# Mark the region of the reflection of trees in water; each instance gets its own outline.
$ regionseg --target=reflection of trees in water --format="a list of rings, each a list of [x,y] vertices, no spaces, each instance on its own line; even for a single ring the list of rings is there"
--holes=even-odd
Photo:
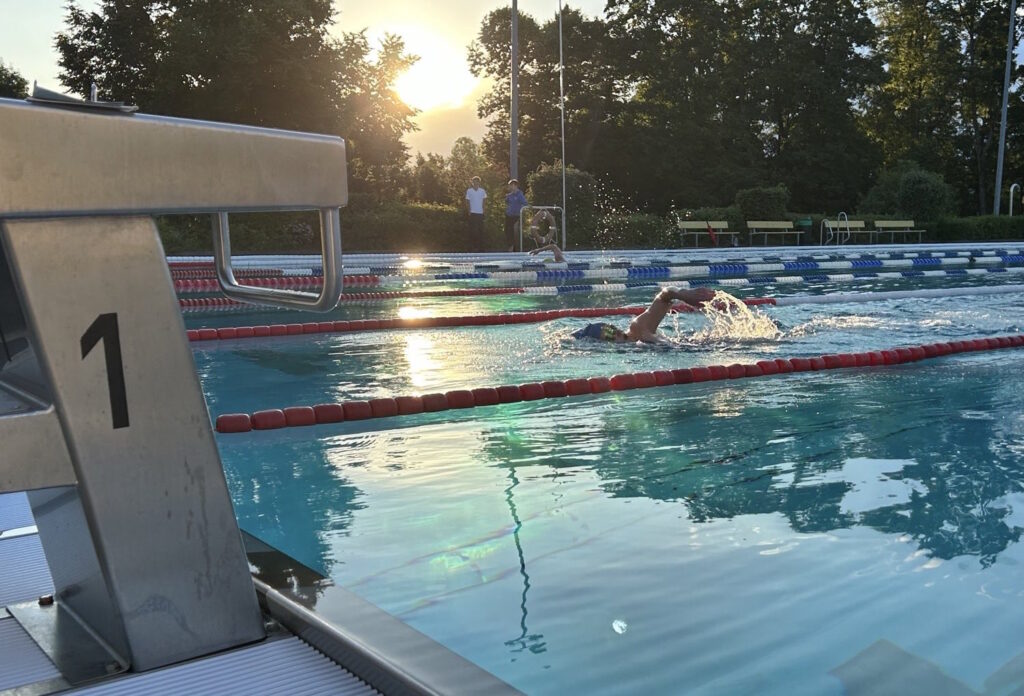
[[[349,482],[330,461],[323,443],[310,444],[301,442],[262,446],[254,440],[251,447],[223,452],[224,466],[239,526],[264,542],[288,554],[326,576],[330,576],[335,559],[329,545],[329,536],[347,531],[355,511],[366,507],[362,492]]]
[[[615,497],[640,497],[684,503],[695,522],[753,514],[782,513],[796,532],[811,533],[864,525],[890,534],[907,534],[935,557],[978,556],[982,564],[991,564],[1024,530],[1008,525],[1009,507],[998,502],[1006,496],[1024,490],[1024,427],[1018,418],[1021,408],[1012,387],[1001,388],[993,369],[962,367],[937,383],[927,383],[917,371],[894,371],[879,379],[859,375],[840,380],[821,380],[795,402],[781,408],[755,390],[741,390],[726,409],[705,397],[679,398],[679,393],[652,392],[646,401],[633,397],[621,401],[623,407],[589,408],[587,418],[574,418],[570,409],[548,421],[525,421],[526,431],[504,439],[494,430],[488,450],[495,462],[539,463],[556,468],[592,467],[604,480],[603,488]],[[857,480],[857,459],[904,460],[882,475]],[[844,498],[864,483],[872,508],[859,511],[844,508]],[[886,485],[898,487],[902,497],[892,499]]]

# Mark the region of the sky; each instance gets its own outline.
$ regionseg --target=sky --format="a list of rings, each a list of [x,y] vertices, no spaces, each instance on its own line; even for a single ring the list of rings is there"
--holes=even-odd
[[[416,121],[420,130],[405,137],[412,151],[448,153],[456,138],[466,135],[479,140],[485,132],[485,124],[476,117],[476,101],[490,86],[469,74],[466,59],[466,47],[474,38],[484,17],[492,10],[511,3],[492,0],[443,0],[432,2],[417,0],[335,0],[336,16],[335,32],[366,30],[372,41],[392,32],[403,37],[410,52],[421,56],[420,64],[398,82],[399,96],[422,110]],[[57,54],[53,46],[53,36],[63,28],[64,7],[68,0],[0,0],[0,61],[15,69],[30,81],[37,80],[41,86],[62,90],[58,80]],[[519,10],[543,21],[556,15],[558,0],[519,0]],[[592,17],[601,14],[606,0],[577,0],[571,4]],[[97,6],[96,0],[77,0],[80,7],[91,9]]]

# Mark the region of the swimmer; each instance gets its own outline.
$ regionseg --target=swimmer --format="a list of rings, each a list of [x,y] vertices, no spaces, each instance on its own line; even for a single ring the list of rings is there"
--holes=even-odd
[[[666,340],[658,331],[659,325],[671,308],[675,300],[694,309],[714,298],[715,292],[709,288],[700,288],[692,290],[680,290],[676,288],[665,288],[656,295],[650,307],[644,312],[631,321],[627,331],[623,331],[608,323],[599,323],[591,324],[573,334],[574,338],[591,338],[612,342],[635,342],[656,343]]]
[[[534,249],[529,252],[530,255],[537,255],[546,251],[552,251],[555,263],[565,263],[566,259],[560,248],[556,244],[553,243]]]

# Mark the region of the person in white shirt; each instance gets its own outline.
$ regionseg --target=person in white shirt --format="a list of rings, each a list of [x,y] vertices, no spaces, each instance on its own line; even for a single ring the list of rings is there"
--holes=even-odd
[[[469,226],[471,238],[471,245],[479,251],[483,251],[484,202],[487,197],[487,193],[480,185],[480,177],[474,176],[471,180],[471,187],[466,190],[465,198],[468,204],[469,218]]]

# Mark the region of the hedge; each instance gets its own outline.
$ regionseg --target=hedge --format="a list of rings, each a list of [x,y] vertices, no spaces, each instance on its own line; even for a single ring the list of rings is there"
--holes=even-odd
[[[1024,241],[1024,216],[990,216],[966,217],[962,218],[944,218],[932,223],[918,225],[927,231],[925,237],[927,241],[944,242],[969,241]]]
[[[465,211],[449,206],[411,203],[390,203],[378,206],[359,201],[342,211],[343,249],[347,252],[397,252],[416,253],[473,251],[468,234],[468,221]],[[737,206],[725,208],[708,208],[677,212],[667,217],[637,213],[607,213],[598,220],[595,231],[569,228],[569,249],[675,248],[680,244],[674,221],[678,218],[700,220],[727,220],[742,244],[748,243],[744,218]],[[232,253],[319,253],[318,215],[311,212],[232,215]],[[982,216],[966,218],[944,218],[932,223],[917,221],[917,226],[926,230],[925,241],[937,242],[976,241],[1024,241],[1024,216]],[[166,216],[156,219],[166,254],[211,254],[212,236],[209,216]],[[496,251],[505,249],[503,230],[493,215],[485,223],[485,250]],[[818,244],[822,214],[787,214],[777,219],[801,220],[810,218],[813,226],[800,238],[803,245]],[[892,216],[863,215],[855,218],[868,220],[870,226],[875,218],[884,219]]]

